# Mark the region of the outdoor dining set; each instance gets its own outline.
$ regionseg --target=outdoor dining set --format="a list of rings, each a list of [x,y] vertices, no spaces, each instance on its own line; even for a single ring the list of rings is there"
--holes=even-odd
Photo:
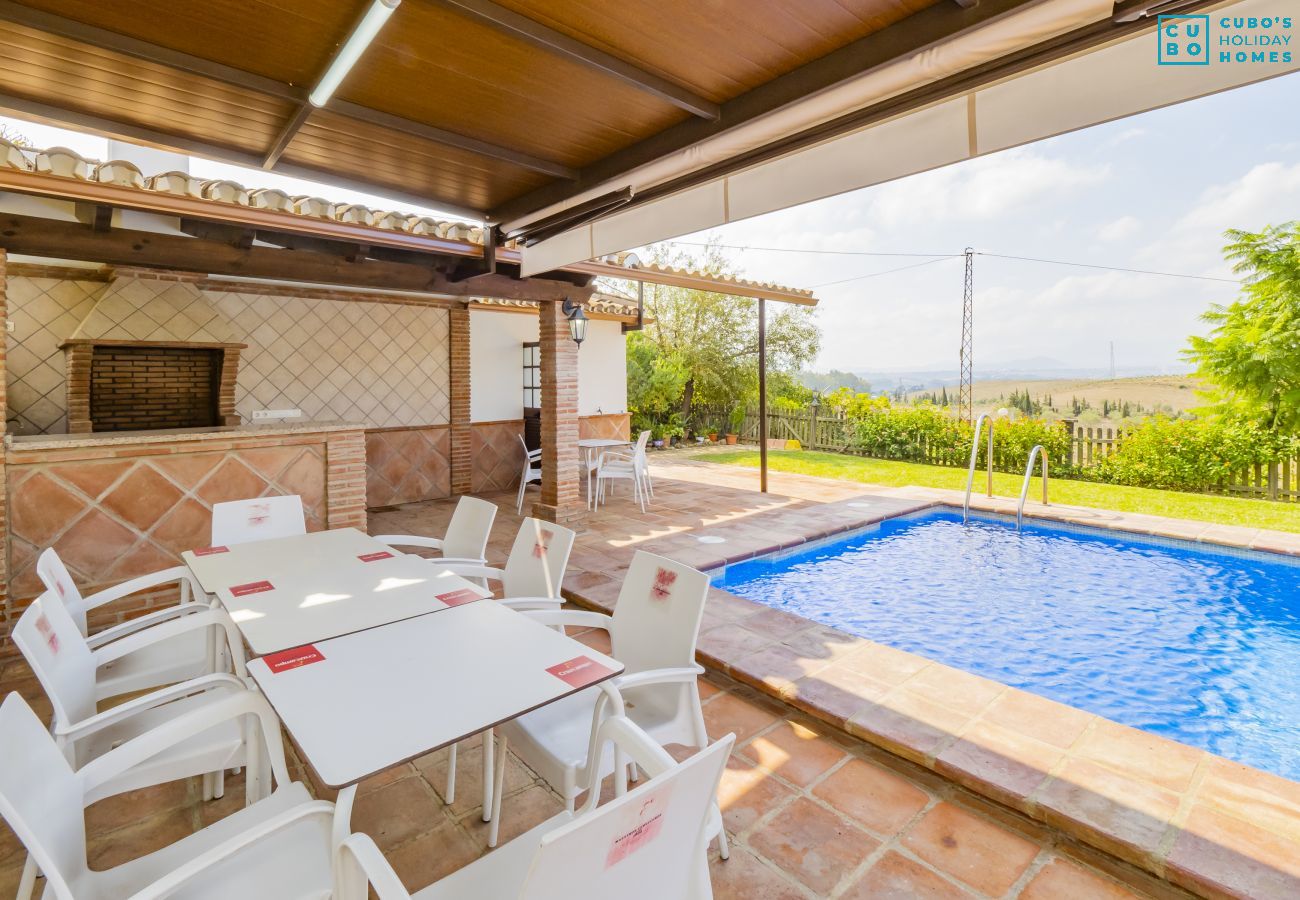
[[[647,447],[651,432],[644,429],[635,442],[616,438],[583,438],[576,443],[582,452],[582,467],[589,509],[595,509],[606,500],[606,491],[615,484],[625,481],[631,485],[634,499],[645,513],[647,502],[653,498],[653,482],[647,460]],[[522,514],[528,483],[542,481],[541,449],[529,449],[524,437],[519,437],[525,455],[518,488],[516,512]]]
[[[525,517],[503,568],[488,566],[485,553],[498,507],[477,497],[461,496],[443,536],[369,535],[354,528],[308,532],[298,496],[273,496],[215,504],[210,545],[182,553],[184,564],[84,597],[53,548],[43,551],[37,570],[46,589],[21,616],[12,636],[53,706],[52,723],[42,723],[19,693],[11,693],[0,706],[0,812],[29,853],[18,897],[30,897],[43,876],[43,896],[87,900],[127,897],[278,897],[396,898],[410,896],[372,838],[350,827],[358,783],[445,747],[450,752],[445,799],[455,801],[457,743],[482,734],[483,810],[490,848],[498,842],[508,750],[549,783],[567,809],[418,893],[419,898],[709,898],[708,844],[729,855],[715,794],[734,737],[709,743],[701,710],[694,654],[709,582],[704,573],[644,551],[632,558],[613,615],[564,608],[559,592],[576,535],[560,525]],[[223,796],[227,774],[244,771],[245,807],[156,852],[101,871],[88,864],[84,809],[103,798],[199,776],[205,801]],[[179,586],[176,604],[91,634],[87,614],[138,592]],[[285,731],[321,785],[338,793],[334,803],[319,800],[290,776],[283,741]],[[570,635],[568,629],[607,631],[611,650],[603,654]],[[672,743],[696,749],[680,764],[663,749]],[[634,456],[628,460],[639,499],[643,489]]]

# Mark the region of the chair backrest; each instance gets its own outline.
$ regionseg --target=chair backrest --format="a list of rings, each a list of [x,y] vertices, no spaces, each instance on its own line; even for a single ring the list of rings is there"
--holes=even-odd
[[[48,590],[39,597],[23,612],[13,630],[12,638],[45,691],[53,706],[56,723],[69,724],[80,721],[95,714],[95,664],[91,650],[62,602]]]
[[[211,540],[212,546],[227,546],[261,540],[306,534],[306,526],[301,498],[297,495],[278,495],[218,503],[213,505]]]
[[[528,459],[530,466],[541,466],[540,459],[534,460],[531,458],[533,453],[538,451],[530,451],[523,435],[517,435],[526,459]]]
[[[518,900],[643,900],[698,897],[700,886],[708,880],[705,827],[734,738],[730,735],[623,795],[543,835]]]
[[[532,518],[524,518],[509,555],[504,570],[503,589],[505,597],[560,597],[560,590],[575,537],[575,532],[562,526]]]
[[[88,635],[87,606],[79,589],[56,551],[51,547],[42,552],[37,563],[37,573],[44,586],[61,600],[83,636]]]
[[[694,664],[695,650],[709,584],[708,576],[690,566],[643,551],[637,551],[627,571],[613,614],[610,630],[613,656],[623,663],[629,673],[657,668],[690,666]]]
[[[7,695],[0,708],[0,813],[31,855],[46,879],[49,892],[59,898],[86,897],[79,884],[87,877],[86,844],[83,812],[84,800],[81,782],[60,752],[47,730],[21,696],[15,692]]]
[[[635,453],[640,454],[644,454],[651,434],[651,430],[643,430],[638,436],[635,446]]]
[[[442,551],[443,557],[454,558],[480,559],[485,556],[486,547],[498,507],[493,503],[463,494],[459,499],[444,536]]]

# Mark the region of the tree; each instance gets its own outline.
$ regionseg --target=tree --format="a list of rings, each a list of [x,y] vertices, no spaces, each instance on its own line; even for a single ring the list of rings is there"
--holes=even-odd
[[[1208,337],[1192,336],[1184,355],[1213,388],[1207,395],[1212,404],[1205,411],[1220,417],[1248,421],[1276,433],[1300,433],[1300,222],[1294,221],[1255,233],[1233,229],[1225,233],[1230,242],[1224,249],[1225,257],[1235,262],[1234,271],[1245,276],[1239,299],[1226,306],[1215,304],[1201,318],[1213,326]]]
[[[638,431],[666,421],[678,407],[688,373],[679,355],[671,352],[665,352],[642,332],[634,332],[628,335],[626,353],[628,382],[627,395],[629,412],[632,417],[634,430]]]
[[[30,140],[20,132],[7,124],[0,123],[0,140],[4,140],[22,148],[29,148],[33,145]]]
[[[685,417],[693,405],[732,407],[757,397],[757,304],[755,300],[670,286],[646,284],[645,296],[647,323],[643,335],[664,359],[672,359],[687,373],[676,406]],[[768,304],[767,340],[768,368],[775,382],[793,388],[794,377],[816,357],[821,337],[810,308],[774,302]],[[712,238],[698,257],[665,244],[650,247],[650,258],[655,264],[696,269],[714,276],[737,276],[740,271],[725,257]],[[629,397],[636,389],[633,382],[637,376],[629,359]],[[776,377],[785,375],[792,376],[783,382]]]

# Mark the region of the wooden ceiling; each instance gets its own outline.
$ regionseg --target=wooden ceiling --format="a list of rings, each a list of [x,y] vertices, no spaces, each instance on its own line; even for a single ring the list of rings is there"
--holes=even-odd
[[[491,218],[536,209],[644,161],[673,152],[886,60],[1006,13],[1025,0],[510,0],[404,0],[325,109],[309,110],[304,99],[369,4],[369,0],[138,0],[123,4],[93,0],[0,0],[0,108],[138,141],[307,177],[319,177]]]

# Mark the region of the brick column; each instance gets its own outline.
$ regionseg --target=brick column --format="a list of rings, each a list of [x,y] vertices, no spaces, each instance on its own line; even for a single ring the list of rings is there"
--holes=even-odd
[[[542,477],[540,502],[533,507],[533,516],[561,523],[581,518],[586,510],[580,491],[578,395],[578,345],[571,340],[567,319],[559,302],[542,301],[539,305],[539,336],[540,348]]]
[[[0,659],[16,650],[8,638],[12,625],[12,612],[9,606],[9,544],[7,506],[7,474],[5,466],[5,449],[0,443]],[[6,424],[0,432],[7,431],[7,325],[8,317],[7,300],[6,251],[0,247],[0,421]]]
[[[364,532],[367,528],[366,495],[366,465],[364,431],[331,432],[326,439],[326,529],[353,527]]]
[[[451,490],[453,494],[468,494],[472,488],[472,469],[470,403],[471,380],[470,365],[470,313],[467,306],[459,305],[450,310],[449,344],[450,416],[450,440]]]

